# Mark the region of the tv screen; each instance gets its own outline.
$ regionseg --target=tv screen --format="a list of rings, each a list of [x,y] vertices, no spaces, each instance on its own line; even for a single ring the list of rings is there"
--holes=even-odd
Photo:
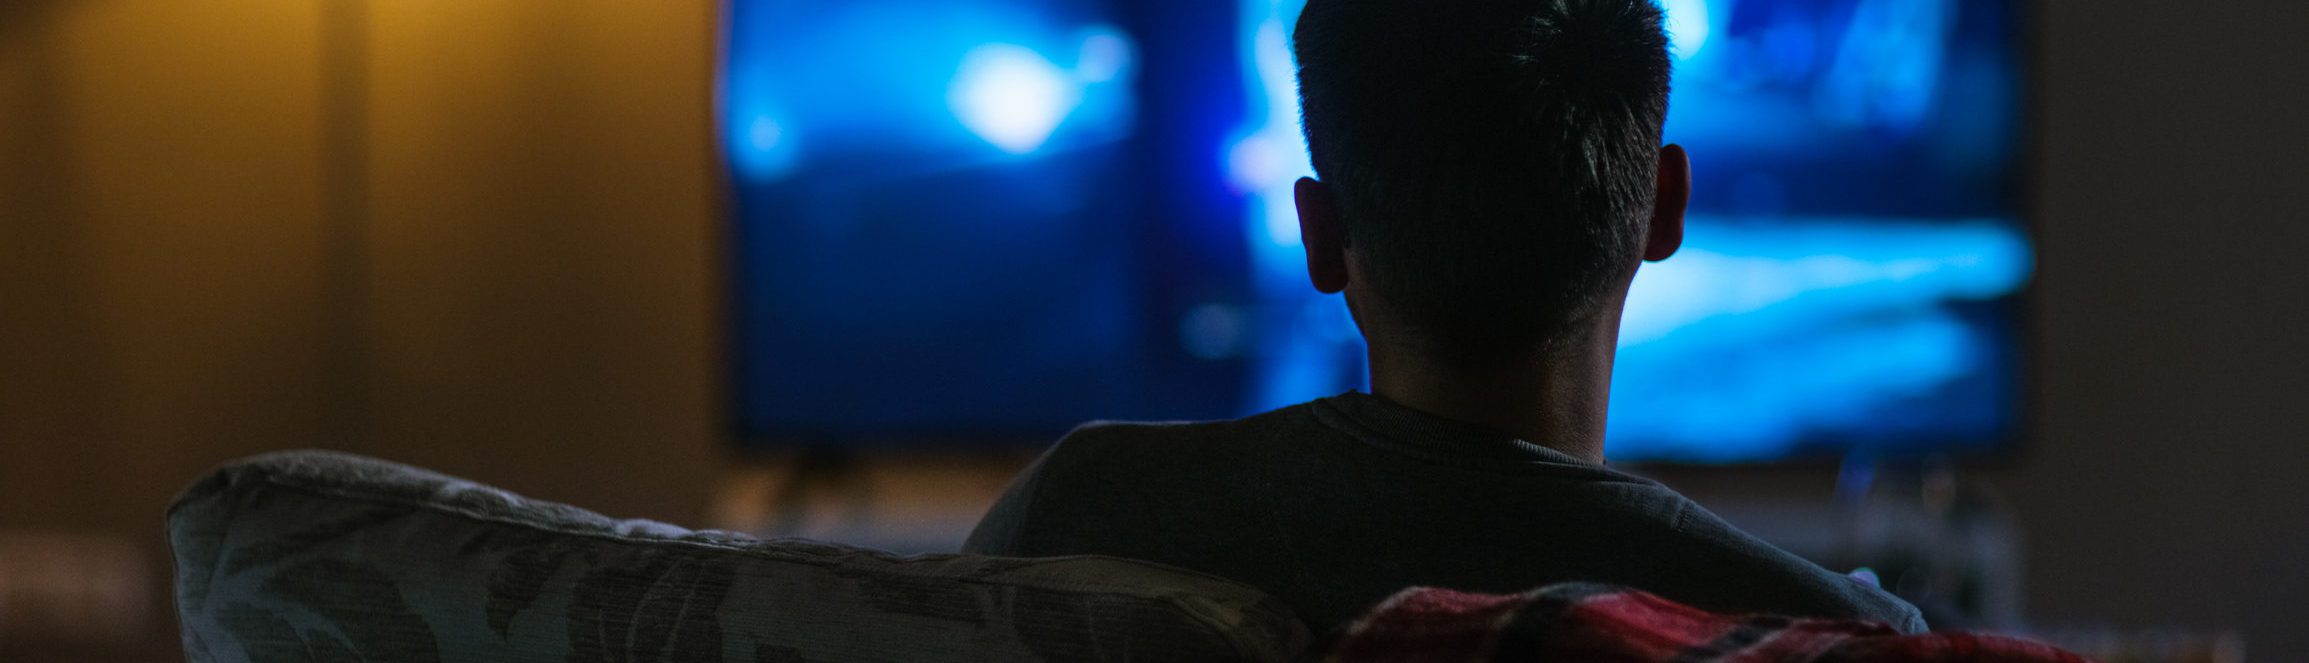
[[[1015,447],[1041,445],[1088,419],[1190,420],[1237,417],[1364,386],[1363,346],[1342,301],[1307,284],[1290,183],[1309,174],[1287,40],[1300,0],[733,0],[722,84],[733,203],[732,411],[740,440],[755,448]],[[2008,0],[1667,0],[1676,71],[1666,138],[1690,149],[1696,182],[1683,252],[1639,271],[1622,327],[1606,448],[1614,460],[1736,464],[1836,457],[1999,453],[2012,443],[2020,397],[2019,301],[2034,255],[2020,212],[2024,54],[2019,3]]]

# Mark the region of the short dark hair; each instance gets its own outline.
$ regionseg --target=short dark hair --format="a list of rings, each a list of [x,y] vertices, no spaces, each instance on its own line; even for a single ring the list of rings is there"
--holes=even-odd
[[[1366,279],[1422,343],[1481,353],[1535,347],[1596,312],[1613,279],[1625,278],[1643,247],[1655,190],[1661,129],[1666,115],[1670,68],[1661,9],[1649,0],[1308,0],[1293,36],[1307,136],[1316,173],[1329,185]]]

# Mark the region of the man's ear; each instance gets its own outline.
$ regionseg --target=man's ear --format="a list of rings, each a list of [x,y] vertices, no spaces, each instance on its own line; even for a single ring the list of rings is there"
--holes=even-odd
[[[1654,203],[1643,257],[1647,261],[1665,260],[1676,253],[1683,242],[1685,215],[1691,192],[1691,170],[1687,154],[1681,146],[1670,144],[1660,149]]]
[[[1305,251],[1310,279],[1317,291],[1327,294],[1335,294],[1344,290],[1349,282],[1347,232],[1331,193],[1325,184],[1312,178],[1301,178],[1295,183],[1294,194],[1299,220],[1301,238]]]

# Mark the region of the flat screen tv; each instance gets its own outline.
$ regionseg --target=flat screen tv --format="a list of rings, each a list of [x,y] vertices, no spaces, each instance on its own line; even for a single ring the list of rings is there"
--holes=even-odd
[[[1093,419],[1182,420],[1236,417],[1364,386],[1363,347],[1342,302],[1307,285],[1291,199],[1291,182],[1308,173],[1287,38],[1302,0],[731,0],[721,86],[732,199],[731,414],[741,443],[755,449],[1031,448]],[[2021,203],[2026,67],[2021,3],[2009,0],[1667,0],[1676,71],[1667,139],[1689,147],[1696,178],[1686,245],[1676,258],[1641,269],[1626,311],[1606,447],[1614,460],[1717,464],[1845,457],[1997,454],[2012,446],[2021,399],[2020,299],[2034,266]]]

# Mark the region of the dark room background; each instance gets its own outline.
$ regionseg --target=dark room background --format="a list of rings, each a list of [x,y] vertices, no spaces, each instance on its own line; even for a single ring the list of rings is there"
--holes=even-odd
[[[321,446],[383,456],[618,515],[705,524],[736,458],[721,429],[723,198],[712,90],[717,2],[455,2],[12,0],[0,4],[0,600],[30,592],[32,551],[74,550],[71,572],[125,579],[97,593],[125,608],[89,630],[130,661],[174,659],[160,518],[168,497],[215,462],[270,449]],[[2023,531],[2027,612],[2037,623],[2241,630],[2255,660],[2309,660],[2309,480],[2309,357],[2301,332],[2309,326],[2309,150],[2309,3],[2042,2],[2033,210],[2042,254],[2032,316],[2036,407],[2020,457],[1977,469],[2011,500]],[[1829,490],[1829,470],[1776,469],[1664,474],[1699,499],[1815,498]],[[0,611],[0,648],[29,627]]]

